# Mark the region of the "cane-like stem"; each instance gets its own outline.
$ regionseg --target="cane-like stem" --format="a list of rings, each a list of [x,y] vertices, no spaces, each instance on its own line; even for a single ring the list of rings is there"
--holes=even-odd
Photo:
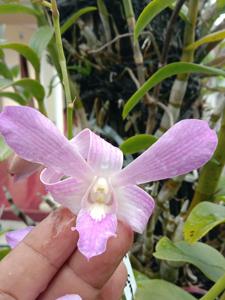
[[[58,55],[59,62],[62,74],[62,80],[65,92],[66,101],[67,107],[67,125],[68,137],[70,140],[73,136],[73,107],[70,88],[69,79],[67,69],[66,61],[63,48],[61,36],[60,25],[60,21],[58,9],[56,0],[51,0],[52,8],[52,14],[53,24],[55,32],[56,43],[57,47]]]

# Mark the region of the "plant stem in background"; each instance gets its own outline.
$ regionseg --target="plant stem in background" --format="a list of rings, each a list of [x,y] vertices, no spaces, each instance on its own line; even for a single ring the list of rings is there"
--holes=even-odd
[[[225,273],[212,287],[202,298],[199,299],[204,300],[215,300],[217,297],[218,296],[224,291],[225,287]],[[223,295],[222,298],[220,299],[223,299]]]
[[[76,83],[72,81],[68,73],[69,81],[70,81],[71,99],[75,99],[76,97],[76,100],[74,104],[75,111],[78,115],[79,116],[80,124],[81,129],[88,127],[88,123],[85,110],[82,101],[79,96],[79,94],[77,90]],[[58,51],[54,39],[52,39],[49,44],[48,47],[48,51],[50,55],[53,64],[56,69],[56,70],[61,82],[63,82],[62,73],[58,58]],[[49,25],[48,19],[48,15],[45,16],[45,15],[42,8],[38,5],[33,4],[34,8],[39,11],[38,18],[37,17],[38,23],[38,25],[41,26]]]
[[[216,191],[220,177],[224,167],[225,163],[225,108],[223,111],[223,116],[220,131],[219,130],[218,144],[217,148],[213,156],[209,162],[202,168],[200,175],[199,181],[190,207],[188,213],[188,215],[196,205],[202,201],[213,201],[213,196]]]
[[[199,0],[189,0],[189,6],[188,17],[190,22],[186,22],[185,28],[184,39],[184,47],[181,59],[181,62],[193,62],[194,54],[194,50],[186,50],[187,46],[195,41],[195,33],[199,4]],[[172,113],[175,123],[179,117],[180,113],[181,106],[186,92],[188,79],[189,75],[187,74],[181,74],[177,76],[172,87],[170,95],[168,107]],[[167,130],[168,130],[170,125],[168,115],[164,113],[161,122],[159,130],[156,132],[156,136],[159,137]]]
[[[175,7],[173,11],[167,27],[167,30],[164,44],[162,52],[161,61],[161,65],[163,66],[166,64],[167,60],[168,53],[171,40],[174,29],[174,24],[181,9],[183,5],[186,0],[178,0]]]
[[[60,26],[59,14],[56,0],[51,0],[52,6],[52,14],[53,24],[55,32],[56,43],[58,52],[58,56],[62,74],[62,80],[65,92],[66,101],[67,107],[67,127],[68,137],[70,140],[73,136],[73,105],[71,95],[70,87],[67,69],[66,61],[63,49]]]
[[[225,108],[225,98],[223,94],[219,94],[219,98],[220,100],[218,104],[214,109],[210,117],[210,119],[209,124],[212,129],[215,128],[217,123],[221,117],[221,115]]]
[[[144,84],[145,80],[145,76],[144,61],[142,53],[140,47],[139,43],[137,40],[134,44],[134,39],[132,35],[131,37],[131,41],[133,49],[133,56],[134,60],[137,70],[137,75],[140,85]],[[150,94],[146,94],[144,97],[145,103],[147,104],[148,108],[148,118],[146,128],[146,133],[152,133],[153,130],[155,126],[155,117],[156,107],[154,99],[153,99],[148,95]],[[134,32],[135,25],[136,23],[133,6],[131,0],[123,0],[123,5],[127,22],[128,28],[130,33]]]

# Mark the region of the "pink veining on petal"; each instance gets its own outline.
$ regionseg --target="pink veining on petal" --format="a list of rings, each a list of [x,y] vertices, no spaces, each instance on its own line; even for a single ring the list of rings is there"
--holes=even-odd
[[[58,298],[55,300],[82,300],[82,299],[79,295],[71,294],[70,295],[66,295]]]
[[[142,189],[133,185],[122,187],[115,190],[115,196],[117,200],[118,210],[117,215],[118,219],[119,219],[130,225],[133,230],[139,233],[143,233],[149,219],[155,207],[155,203],[152,197]]]
[[[62,172],[68,176],[81,177],[86,178],[86,175],[92,171],[81,155],[71,145],[69,141],[63,136],[52,122],[38,111],[35,109],[29,107],[15,106],[6,106],[0,116],[0,131],[9,146],[21,157],[26,160],[38,163],[53,168],[57,171]]]
[[[15,248],[26,236],[26,235],[30,233],[33,228],[33,226],[29,226],[25,228],[12,231],[6,233],[6,240],[8,244],[11,248]]]
[[[82,181],[71,177],[61,180],[62,174],[56,172],[52,169],[48,168],[43,170],[40,176],[41,182],[45,185],[46,189],[50,192],[53,197],[55,201],[68,208],[75,214],[77,214],[81,208],[81,202],[83,198],[86,193],[91,182],[90,180]]]
[[[92,218],[88,212],[82,209],[79,213],[77,217],[76,224],[76,229],[79,233],[79,238],[77,246],[80,252],[89,259],[94,256],[100,255],[105,252],[107,246],[107,242],[110,237],[116,236],[117,223],[117,219],[115,214],[107,214],[104,219],[100,221],[96,221]]]
[[[194,120],[184,120],[177,123],[172,127],[153,145],[141,155],[125,168],[115,175],[113,182],[118,185],[141,184],[147,182],[160,180],[184,174],[199,168],[203,165],[212,157],[217,145],[217,136],[215,132],[209,128],[207,122],[193,119]]]
[[[85,129],[76,136],[70,141],[74,146],[85,159],[87,159],[88,164],[92,167],[97,175],[101,175],[106,174],[120,170],[122,168],[123,160],[123,156],[122,152],[119,148],[112,145],[96,134],[88,129]]]

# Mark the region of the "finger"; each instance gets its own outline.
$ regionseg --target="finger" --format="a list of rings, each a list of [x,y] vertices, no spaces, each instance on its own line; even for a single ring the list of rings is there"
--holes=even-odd
[[[71,226],[74,226],[75,222],[75,216],[67,209],[61,208],[50,215],[36,227],[32,231],[15,249],[0,262],[0,292],[7,294],[17,299],[29,300],[34,299],[45,289],[49,282],[72,253],[74,251],[78,236],[78,234],[71,231]]]
[[[117,238],[111,238],[109,239],[106,252],[89,260],[89,262],[78,250],[74,253],[55,277],[48,288],[46,292],[44,292],[40,298],[42,300],[52,300],[66,294],[79,294],[84,300],[91,300],[98,299],[99,293],[102,288],[112,275],[131,246],[133,239],[133,234],[131,229],[126,225],[122,223],[118,223]]]
[[[116,270],[109,280],[105,285],[102,290],[100,294],[99,300],[120,300],[122,296],[125,285],[127,278],[127,270],[123,262],[117,267],[117,269]]]
[[[117,231],[117,237],[112,237],[109,241],[107,246],[107,250],[101,255],[92,258],[88,261],[79,251],[76,251],[71,257],[68,263],[69,265],[74,271],[77,274],[85,281],[92,286],[96,288],[101,289],[109,279],[120,263],[124,256],[129,250],[132,244],[133,240],[133,233],[130,227],[126,224],[119,221]]]

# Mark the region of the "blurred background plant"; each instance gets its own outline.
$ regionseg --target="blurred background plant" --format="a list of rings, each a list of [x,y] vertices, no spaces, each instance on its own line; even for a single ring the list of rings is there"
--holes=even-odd
[[[197,170],[190,174],[143,186],[156,200],[156,209],[143,236],[137,235],[130,256],[138,285],[137,293],[134,299],[215,299],[225,290],[225,245],[224,241],[225,201],[225,178],[223,172],[225,161],[225,69],[225,43],[225,0],[199,0],[138,0],[75,0],[57,0],[60,17],[61,33],[69,80],[69,91],[66,87],[62,65],[63,57],[58,59],[59,44],[55,38],[56,27],[51,17],[51,3],[43,0],[33,1],[0,1],[0,18],[15,15],[32,16],[35,24],[29,43],[19,43],[6,38],[4,21],[0,28],[0,110],[9,99],[18,105],[27,105],[38,108],[41,112],[50,117],[62,131],[70,137],[87,126],[121,149],[125,156],[125,164],[131,161],[141,152],[152,145],[169,127],[179,120],[187,118],[197,118],[205,120],[218,132],[219,141],[217,149],[213,157],[201,170]],[[39,181],[37,167],[15,157],[0,137],[0,203],[7,206],[3,213],[3,219],[12,218],[12,213],[29,226],[44,217],[43,213],[57,207],[50,195],[46,195]],[[13,50],[19,57],[19,63],[14,67],[6,57],[7,50]],[[8,248],[4,245],[0,252],[0,258],[8,253]],[[63,83],[66,91],[65,100],[62,91]],[[47,81],[46,73],[51,74]],[[225,293],[220,299],[225,300]],[[10,174],[14,175],[15,183]]]

